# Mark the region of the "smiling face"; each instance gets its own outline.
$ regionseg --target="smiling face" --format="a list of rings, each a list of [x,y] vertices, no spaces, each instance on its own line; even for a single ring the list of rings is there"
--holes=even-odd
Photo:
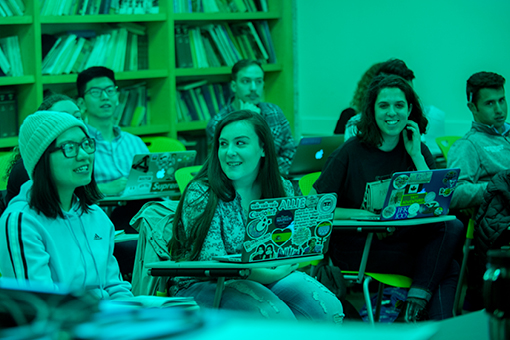
[[[492,124],[501,133],[507,117],[507,105],[504,88],[497,89],[487,88],[482,88],[479,92],[478,99],[476,105],[470,102],[468,106],[473,114],[475,121],[481,123],[491,126]]]
[[[50,111],[63,112],[73,115],[76,118],[81,120],[81,112],[77,105],[72,101],[68,100],[64,100],[56,103],[51,106]]]
[[[72,194],[77,187],[84,186],[91,182],[92,174],[93,170],[94,154],[88,154],[79,146],[78,156],[71,158],[66,158],[61,150],[56,150],[50,154],[50,168],[55,186],[60,196],[65,195]],[[75,142],[80,143],[87,137],[81,128],[77,127],[73,127],[63,132],[56,140],[56,147],[60,147],[67,142]]]
[[[262,69],[257,65],[251,65],[241,70],[240,70],[236,76],[236,80],[231,82],[231,88],[235,95],[235,100],[256,105],[261,101],[263,93],[264,81],[264,73]]]
[[[374,109],[376,122],[381,132],[382,137],[384,141],[394,138],[398,138],[400,134],[407,124],[411,109],[408,105],[404,92],[398,88],[394,87],[390,87],[388,88],[383,88],[377,97]]]
[[[90,94],[89,90],[93,88],[104,89],[115,86],[112,80],[107,77],[100,77],[91,80],[86,85],[83,98],[79,98],[78,102],[83,111],[86,111],[88,115],[96,119],[108,119],[112,118],[118,102],[118,95],[108,96],[105,91],[102,91],[99,98],[95,98]]]
[[[260,144],[259,139],[251,123],[244,121],[237,121],[223,127],[219,139],[219,143],[218,156],[222,170],[225,174],[232,182],[235,189],[240,185],[251,185],[256,181],[260,166],[260,160],[265,154],[263,148]]]

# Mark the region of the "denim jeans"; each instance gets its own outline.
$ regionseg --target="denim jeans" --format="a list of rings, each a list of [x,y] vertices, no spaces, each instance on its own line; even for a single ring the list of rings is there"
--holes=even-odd
[[[249,280],[232,280],[226,281],[220,305],[222,309],[242,311],[256,313],[266,318],[304,319],[337,323],[342,323],[344,315],[342,305],[335,295],[320,283],[303,272],[294,272],[286,277],[274,283],[265,285]],[[200,307],[212,308],[216,286],[216,281],[205,281],[194,284],[186,289],[182,289],[175,295],[180,296],[192,296]]]
[[[414,279],[407,297],[415,297],[424,299],[428,301],[429,317],[434,320],[441,320],[452,316],[452,311],[459,271],[459,265],[453,258],[457,245],[465,229],[459,220],[445,222],[398,228],[395,233],[381,240],[374,236],[372,243],[366,268],[367,272],[375,272],[405,275]],[[333,262],[343,270],[358,270],[365,242],[366,235],[338,232],[333,233],[329,248],[329,252]]]

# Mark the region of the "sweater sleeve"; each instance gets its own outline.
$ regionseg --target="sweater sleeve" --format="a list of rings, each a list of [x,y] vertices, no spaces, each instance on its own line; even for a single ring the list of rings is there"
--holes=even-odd
[[[0,239],[0,271],[3,277],[7,277],[14,278],[21,281],[27,280],[36,281],[52,289],[59,290],[53,281],[49,265],[50,255],[46,250],[41,232],[44,228],[35,217],[29,214],[17,211],[2,215],[1,224],[1,231],[3,236]]]
[[[277,160],[279,165],[280,172],[283,174],[287,174],[289,170],[295,154],[296,150],[296,145],[294,140],[292,136],[290,125],[287,119],[280,108],[277,106],[277,114],[280,126],[281,126],[281,144],[279,148],[277,156]]]
[[[453,208],[460,209],[479,206],[481,203],[483,198],[483,194],[487,186],[487,182],[479,182],[480,172],[481,166],[482,166],[480,158],[474,146],[470,140],[460,139],[454,143],[448,153],[447,162],[449,168],[460,168],[461,170],[458,184],[453,194],[451,206]]]

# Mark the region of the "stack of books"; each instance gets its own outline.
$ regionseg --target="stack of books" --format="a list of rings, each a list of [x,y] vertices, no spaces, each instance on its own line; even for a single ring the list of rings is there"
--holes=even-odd
[[[16,93],[14,89],[6,88],[2,87],[0,90],[0,115],[1,119],[0,128],[0,138],[13,137],[17,136],[18,127],[17,122],[17,102]]]
[[[259,11],[268,12],[268,5],[267,0],[196,0],[192,1],[186,0],[174,0],[174,12],[177,13],[207,12],[211,13],[216,12],[255,12]]]
[[[212,24],[201,26],[175,25],[176,65],[179,68],[202,68],[226,66],[232,66],[238,61],[242,59],[255,59],[264,64],[269,63],[276,63],[276,56],[273,42],[269,30],[267,20],[252,22],[248,21],[235,24]]]
[[[117,14],[153,14],[159,12],[159,7],[158,0],[74,0],[41,0],[40,9],[40,14],[43,16],[79,15]]]
[[[0,0],[0,17],[23,16],[25,11],[25,6],[22,0]]]
[[[208,121],[225,106],[232,94],[229,83],[222,83],[208,84],[206,79],[191,83],[177,85],[177,110],[178,122],[203,121]]]
[[[9,36],[11,37],[0,38],[0,76],[23,76],[24,74],[20,49],[18,36]]]
[[[148,103],[149,98],[146,83],[142,82],[131,86],[120,89],[119,98],[119,102],[116,108],[115,114],[116,120],[116,125],[136,127],[138,126],[147,125],[149,120]]]
[[[52,75],[78,73],[92,66],[104,66],[109,68],[116,72],[129,71],[136,71],[142,69],[148,69],[148,44],[144,26],[131,23],[118,23],[119,28],[113,28],[109,31],[102,34],[98,34],[94,31],[85,30],[83,31],[74,31],[59,35],[55,43],[43,60],[42,67],[42,73]]]

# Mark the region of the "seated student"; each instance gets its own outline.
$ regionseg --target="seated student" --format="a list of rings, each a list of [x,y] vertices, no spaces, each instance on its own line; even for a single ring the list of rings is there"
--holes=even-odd
[[[413,170],[427,170],[436,166],[428,148],[420,141],[420,134],[425,131],[427,121],[423,114],[419,100],[409,83],[401,77],[391,75],[375,77],[370,85],[359,125],[359,134],[347,141],[328,158],[321,175],[314,185],[311,194],[333,192],[338,193],[338,201],[334,219],[347,219],[359,215],[374,216],[371,212],[360,209],[365,191],[366,183],[390,177],[394,172]],[[428,312],[430,319],[439,320],[451,317],[459,269],[458,263],[453,260],[454,249],[462,234],[463,225],[457,219],[453,221],[402,228],[385,238],[373,240],[366,271],[398,274],[412,277],[413,282],[408,294],[405,319],[409,322],[423,320]],[[358,270],[366,235],[338,233],[333,232],[329,247],[329,253],[334,263],[344,270]]]
[[[262,116],[254,112],[244,110],[231,113],[219,122],[214,135],[212,152],[201,170],[188,186],[181,199],[174,218],[173,238],[169,241],[169,249],[174,260],[206,261],[217,255],[240,254],[244,238],[248,207],[251,201],[256,199],[292,196],[293,192],[290,182],[282,179],[279,172],[271,131]],[[264,269],[254,269],[247,280],[231,280],[226,283],[220,307],[225,309],[249,311],[271,318],[283,318],[320,320],[338,323],[343,321],[343,310],[340,301],[321,284],[304,273],[296,271],[297,264]],[[213,280],[202,280],[194,278],[177,278],[171,288],[176,296],[193,296],[199,306],[212,307],[216,284]]]
[[[19,147],[24,164],[31,180],[22,185],[20,194],[14,198],[0,219],[0,231],[5,237],[0,237],[0,271],[2,276],[41,283],[51,288],[58,284],[63,284],[72,289],[87,289],[100,298],[107,299],[128,298],[132,296],[130,283],[122,281],[117,262],[113,255],[114,239],[114,228],[105,213],[93,203],[102,197],[98,189],[93,176],[95,141],[89,136],[84,123],[68,114],[58,112],[40,111],[27,117],[20,128]]]
[[[11,199],[18,195],[22,184],[29,180],[28,174],[25,168],[19,152],[19,148],[15,147],[13,151],[13,155],[10,166],[8,168],[5,175],[8,179],[7,188],[7,193],[5,199],[7,206]],[[53,94],[44,99],[37,111],[52,111],[68,113],[76,118],[81,120],[81,114],[80,110],[74,101],[68,96],[61,94]]]

